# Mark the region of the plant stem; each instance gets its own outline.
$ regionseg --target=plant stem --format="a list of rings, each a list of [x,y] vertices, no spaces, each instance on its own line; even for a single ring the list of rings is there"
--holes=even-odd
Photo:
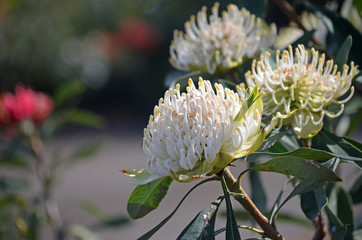
[[[253,231],[254,232],[261,235],[262,236],[264,236],[264,232],[262,230],[248,226],[244,225],[239,225],[236,227],[240,228]],[[226,229],[227,228],[222,228],[216,231],[215,232],[215,236],[225,231]]]
[[[318,216],[313,222],[313,223],[315,227],[316,231],[313,237],[313,240],[320,240],[324,239],[324,238],[326,234],[326,229],[325,231],[324,226],[323,219],[321,214],[320,212]]]
[[[263,235],[264,235],[264,232],[260,230],[249,226],[243,225],[238,225],[238,229],[239,228],[250,230],[258,234]]]
[[[57,202],[51,198],[51,188],[50,190],[51,177],[49,173],[49,169],[46,167],[44,154],[45,152],[43,143],[37,134],[33,133],[29,138],[30,143],[36,160],[36,169],[38,178],[41,184],[42,200],[44,204],[45,210],[50,222],[55,239],[63,239],[63,223],[58,206]]]
[[[224,168],[223,175],[225,179],[228,188],[231,192],[240,193],[244,196],[241,198],[235,198],[253,218],[259,226],[263,229],[264,233],[263,234],[267,237],[277,240],[285,240],[285,238],[270,224],[268,220],[259,210],[245,192],[242,187],[238,186],[238,184],[236,180],[228,168]]]

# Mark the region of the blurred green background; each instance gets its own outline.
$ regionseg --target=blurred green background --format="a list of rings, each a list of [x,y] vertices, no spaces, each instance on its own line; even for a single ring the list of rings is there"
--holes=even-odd
[[[38,90],[52,93],[63,83],[81,79],[88,87],[86,94],[82,97],[81,106],[89,108],[93,110],[124,111],[149,115],[166,88],[165,77],[174,68],[168,63],[169,53],[169,46],[172,39],[174,29],[184,30],[184,23],[204,5],[209,7],[213,5],[214,1],[198,0],[186,1],[164,0],[137,0],[131,1],[115,0],[0,0],[0,90],[11,90],[19,82],[29,85]],[[283,26],[287,26],[290,21],[280,10],[274,2],[265,0],[251,1],[246,0],[232,1],[221,1],[220,9],[224,10],[226,5],[232,2],[245,7],[258,16],[265,18],[268,23],[275,22],[279,29]],[[341,12],[345,1],[338,0],[332,1],[320,0],[312,2],[318,5],[333,5],[337,6],[336,12]],[[334,44],[327,45],[335,48],[341,45],[346,36],[341,36],[340,40],[334,36]],[[353,5],[358,7],[358,1],[353,1]],[[300,13],[303,9],[296,9]]]
[[[0,5],[0,90],[11,90],[19,82],[29,85],[38,90],[45,91],[52,93],[63,83],[80,79],[88,86],[88,90],[82,99],[81,104],[93,109],[105,109],[124,108],[128,111],[138,113],[146,111],[148,115],[166,88],[164,82],[165,75],[173,68],[168,62],[169,52],[169,46],[175,28],[183,29],[183,23],[188,19],[190,15],[196,13],[204,4],[213,5],[208,1],[161,1],[89,0],[1,0]]]

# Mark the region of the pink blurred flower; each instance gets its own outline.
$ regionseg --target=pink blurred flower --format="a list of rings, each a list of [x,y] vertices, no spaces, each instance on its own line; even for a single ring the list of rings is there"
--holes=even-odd
[[[118,35],[121,40],[127,45],[136,49],[143,50],[152,50],[159,46],[162,40],[162,33],[158,27],[138,18],[131,18],[121,23],[119,27],[119,31]]]
[[[31,120],[38,125],[42,124],[52,111],[54,106],[51,98],[43,93],[33,91],[30,87],[27,87],[19,84],[15,88],[15,93],[5,92],[0,98],[0,125],[11,124],[19,122],[26,119]]]
[[[154,51],[158,49],[162,43],[163,37],[162,33],[160,28],[139,18],[133,17],[129,19],[121,22],[117,30],[113,32],[109,31],[102,32],[96,39],[96,46],[104,56],[110,59],[114,59],[118,57],[122,54],[125,49],[134,49],[142,51]]]

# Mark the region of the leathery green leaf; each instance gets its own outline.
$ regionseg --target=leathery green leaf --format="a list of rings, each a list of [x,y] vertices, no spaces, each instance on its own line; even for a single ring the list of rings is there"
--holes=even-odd
[[[196,239],[207,240],[211,240],[215,239],[214,231],[216,215],[219,207],[224,197],[222,196],[201,211],[197,215],[182,232],[178,237],[177,240],[189,240]]]
[[[352,44],[352,37],[349,35],[345,40],[339,50],[336,56],[335,64],[338,66],[338,71],[343,72],[343,65],[347,63],[348,57]]]
[[[351,198],[347,192],[345,192],[343,188],[336,184],[332,183],[328,183],[326,190],[328,198],[328,208],[330,212],[328,216],[333,216],[338,219],[339,219],[343,226],[346,225],[347,227],[346,239],[352,239],[352,235],[354,228],[354,220],[352,202]],[[331,233],[333,234],[335,230],[341,227],[341,226],[334,224],[334,221],[329,221],[330,225]]]
[[[347,232],[347,226],[344,226],[338,229],[332,234],[332,239],[330,240],[344,240],[345,238],[345,236]]]
[[[318,215],[320,211],[324,208],[327,203],[327,199],[326,194],[322,187],[315,190],[301,194],[300,203],[302,209],[305,215],[309,220],[313,221]]]
[[[281,196],[292,179],[289,179],[284,185],[282,190],[279,195],[274,205],[272,210],[271,215],[269,218],[271,222],[271,223],[275,224],[275,220],[279,211],[284,205],[287,202],[292,198],[297,195],[309,192],[320,188],[326,184],[326,182],[324,181],[320,181],[312,179],[305,179],[301,181],[281,204],[279,204],[281,197]],[[330,169],[334,169],[338,165],[339,161],[338,159],[332,159],[328,161],[323,165]]]
[[[284,156],[299,157],[311,160],[320,161],[322,161],[330,159],[334,157],[337,157],[345,160],[356,161],[362,161],[361,157],[357,155],[357,151],[355,155],[355,156],[347,154],[346,152],[331,152],[319,149],[307,148],[302,147],[302,148],[297,149],[289,152],[283,152],[279,153],[275,152],[254,152],[253,154],[259,155],[278,156]],[[345,144],[345,146],[350,148],[352,149],[352,147],[349,143],[345,142],[340,144]],[[355,152],[357,150],[355,149],[354,149]]]
[[[322,181],[342,181],[333,171],[319,163],[314,161],[308,160],[302,158],[292,157],[278,157],[263,163],[259,164],[248,171],[261,171],[282,173],[282,174],[294,176],[298,178],[305,179],[312,179]]]
[[[179,208],[188,195],[195,189],[201,185],[207,182],[214,181],[217,179],[213,178],[209,178],[200,182],[191,188],[185,195],[181,200],[174,210],[163,220],[160,223],[137,239],[138,240],[146,240],[150,238],[161,228],[169,221]]]
[[[146,184],[137,186],[132,193],[128,201],[127,209],[128,213],[132,219],[137,219],[142,217],[158,207],[160,202],[165,196],[169,188],[169,187],[173,180],[171,177],[164,177],[155,180]]]
[[[224,178],[222,175],[221,180],[222,186],[225,198],[227,214],[226,233],[225,239],[230,240],[239,240],[241,239],[234,213],[231,202],[230,197],[230,195],[227,189],[226,183]]]
[[[353,184],[349,192],[352,198],[353,203],[356,204],[361,203],[362,201],[362,174],[360,173],[358,177]]]

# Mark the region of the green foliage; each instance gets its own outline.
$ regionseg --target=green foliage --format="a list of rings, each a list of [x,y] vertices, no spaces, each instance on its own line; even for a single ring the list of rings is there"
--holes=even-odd
[[[221,181],[221,182],[224,194],[226,205],[227,217],[226,228],[226,232],[225,239],[230,240],[234,240],[241,239],[237,224],[235,217],[235,214],[233,210],[231,202],[229,193],[227,189],[226,183],[224,178],[222,176]]]
[[[323,188],[318,188],[318,189],[308,192],[304,193],[300,195],[300,200],[301,208],[303,211],[305,215],[309,220],[314,221],[319,214],[321,210],[325,207],[327,203],[327,199],[326,194]]]
[[[352,239],[352,235],[354,230],[354,225],[353,206],[351,198],[347,192],[345,192],[343,188],[336,184],[330,183],[326,186],[326,191],[328,198],[328,206],[327,215],[329,220],[329,224],[330,232],[333,234],[342,227],[346,226],[347,230],[346,234],[345,239]]]
[[[63,84],[63,85],[58,88],[54,95],[54,103],[56,107],[59,107],[65,105],[68,101],[73,99],[83,93],[86,89],[84,84],[80,81],[71,81],[73,82]]]
[[[295,177],[303,179],[311,179],[319,181],[341,181],[341,179],[331,170],[320,163],[302,158],[287,156],[289,157],[277,157],[264,163],[259,164],[248,170],[251,171],[258,171],[275,172],[287,175],[295,176]]]
[[[313,38],[315,31],[316,30],[313,30],[306,32],[299,38],[291,44],[292,48],[295,49],[299,44],[308,45],[308,44]]]
[[[265,17],[266,13],[265,12],[267,7],[268,1],[266,0],[259,0],[251,1],[245,0],[241,0],[237,3],[239,7],[243,7],[250,11],[250,12],[258,17]]]
[[[90,226],[91,229],[96,230],[102,229],[104,228],[108,228],[112,227],[113,228],[122,226],[130,223],[129,219],[123,215],[119,216],[111,217],[106,214],[101,208],[96,205],[92,203],[87,201],[84,201],[80,203],[80,207],[85,211],[95,217],[98,221],[94,224]]]
[[[164,198],[174,178],[168,177],[164,177],[155,180],[147,184],[137,186],[133,191],[128,201],[127,209],[129,216],[133,219],[141,218],[146,215],[151,211],[157,208],[162,199]]]
[[[104,126],[104,119],[98,115],[90,111],[77,109],[68,109],[67,111],[62,113],[62,115],[66,117],[66,122],[79,125],[84,126],[99,128],[103,126]]]
[[[224,197],[219,197],[216,201],[212,202],[211,205],[199,212],[196,216],[182,232],[178,237],[177,240],[191,240],[195,239],[206,240],[211,240],[215,239],[214,231],[215,225],[216,215],[220,205]]]
[[[183,22],[189,18],[189,12],[200,9],[203,1],[140,0],[130,3],[114,0],[105,3],[99,0],[88,2],[83,0],[69,1],[18,1],[5,0],[0,5],[1,12],[0,30],[1,42],[0,67],[0,89],[7,88],[18,81],[30,83],[53,92],[55,111],[41,127],[22,132],[9,139],[1,131],[0,142],[0,165],[5,171],[9,168],[25,171],[39,180],[41,191],[34,194],[29,180],[25,176],[15,177],[0,174],[0,239],[41,240],[40,230],[52,221],[41,206],[53,192],[54,183],[60,166],[88,159],[98,151],[101,144],[97,141],[82,147],[64,157],[62,151],[39,154],[52,157],[49,163],[48,175],[37,178],[33,167],[43,169],[37,147],[44,145],[44,151],[48,150],[46,143],[65,124],[72,124],[100,129],[105,123],[104,119],[90,111],[74,107],[81,99],[81,95],[85,93],[87,81],[83,70],[95,61],[102,63],[111,81],[103,96],[114,90],[112,86],[117,86],[134,99],[141,99],[139,106],[147,105],[155,94],[162,90],[156,83],[164,69],[170,70],[167,61],[157,70],[151,63],[167,53],[171,29],[182,27]],[[237,224],[237,220],[251,219],[249,214],[233,210],[231,195],[238,201],[246,196],[235,192],[242,185],[241,176],[249,174],[252,201],[268,218],[275,229],[279,220],[308,225],[305,219],[312,221],[324,210],[326,214],[332,240],[353,239],[362,239],[362,234],[353,212],[353,204],[362,203],[362,176],[360,172],[348,192],[340,183],[330,183],[343,180],[335,173],[340,163],[357,165],[359,172],[362,165],[362,146],[361,142],[333,133],[336,123],[342,124],[345,116],[350,122],[342,132],[349,134],[360,126],[361,71],[357,73],[353,83],[355,90],[354,106],[346,106],[345,115],[332,121],[326,119],[324,129],[311,139],[305,140],[297,139],[290,126],[275,129],[256,152],[246,157],[247,169],[241,173],[236,185],[231,187],[219,175],[199,182],[186,193],[172,212],[161,222],[138,239],[149,239],[170,220],[190,193],[204,183],[220,179],[224,194],[198,213],[180,234],[178,239],[215,239],[216,235],[225,231],[225,239],[240,239],[239,228],[251,230],[259,234],[266,240],[263,230]],[[259,0],[241,0],[235,3],[261,18],[261,29],[274,20],[279,29],[292,21],[298,23],[300,35],[291,44],[293,48],[300,44],[317,49],[321,53],[325,53],[326,60],[334,59],[339,71],[352,60],[362,66],[361,29],[356,29],[362,21],[362,1],[354,0],[349,2],[341,0],[334,1],[336,10],[332,11],[320,2],[293,0],[280,2],[289,4],[284,10],[275,1]],[[140,50],[130,49],[124,42],[123,36],[119,37],[123,19],[136,18],[135,13],[160,22],[165,31],[162,49],[145,54]],[[270,52],[270,72],[276,64],[276,50],[262,49],[253,56],[245,56],[240,66],[220,75],[207,74],[200,71],[186,72],[172,71],[165,77],[165,86],[175,88],[178,83],[183,92],[186,88],[190,77],[196,84],[200,76],[235,91],[237,84],[245,81],[245,73],[251,69],[253,59],[258,59],[260,53]],[[157,208],[167,193],[172,181],[171,177],[162,177],[147,184],[136,186],[129,199],[127,209],[132,219],[141,218]],[[72,230],[77,230],[73,237],[88,239],[80,234],[109,227],[121,227],[130,222],[128,218],[117,214],[110,216],[100,208],[87,201],[80,206],[98,221],[88,226],[67,227],[60,229],[64,239]],[[289,178],[282,187],[270,211],[266,207],[266,190],[270,186],[262,182],[259,172],[284,174]],[[323,22],[327,30],[326,42],[316,41],[322,30],[302,22],[297,7],[315,14],[316,18]],[[300,206],[306,217],[302,219],[279,213],[282,207],[295,196],[300,196]],[[223,199],[226,204],[226,227],[215,231],[215,221]],[[249,106],[262,95],[255,86],[248,100]],[[113,57],[98,54],[110,46],[112,52],[123,52],[119,56]],[[220,2],[220,12],[231,1]],[[102,99],[94,99],[102,107],[107,103]],[[262,128],[270,119],[263,116]],[[291,184],[294,188],[286,194],[287,187]],[[112,43],[102,43],[104,37]],[[152,35],[157,36],[157,31],[153,28]],[[126,63],[120,70],[120,62]],[[124,75],[137,75],[131,78]],[[86,55],[93,52],[96,56]],[[207,204],[213,200],[206,199]],[[91,76],[97,78],[97,74]]]
[[[190,189],[181,200],[174,210],[172,211],[170,215],[169,215],[162,221],[156,226],[140,237],[139,236],[138,240],[146,240],[153,236],[156,232],[168,222],[176,212],[179,208],[188,195],[195,189],[201,185],[207,182],[209,182],[215,180],[215,179],[210,178],[200,182]]]
[[[347,231],[347,226],[344,226],[340,228],[335,231],[332,235],[332,240],[341,240],[345,239],[345,238]]]
[[[307,9],[315,13],[323,16],[327,18],[331,21],[333,25],[327,30],[329,30],[327,38],[327,52],[333,56],[337,56],[339,50],[343,45],[344,41],[350,34],[355,42],[361,42],[362,38],[361,34],[354,28],[350,22],[341,16],[337,13],[326,9],[315,4],[309,1],[298,1],[298,3],[302,5]],[[350,59],[360,64],[362,62],[362,58],[360,54],[362,47],[358,44],[353,44],[351,50]]]
[[[251,185],[251,198],[254,203],[262,213],[266,210],[267,198],[262,182],[262,180],[259,172],[255,171],[251,171],[249,175],[249,177]],[[253,164],[251,162],[250,166],[252,169]]]
[[[362,202],[362,175],[361,172],[353,184],[351,188],[349,193],[350,193],[353,203],[353,204],[357,204]]]
[[[334,156],[338,157],[345,160],[350,160],[352,161],[359,166],[361,166],[361,163],[362,153],[358,148],[358,146],[356,147],[349,141],[339,137],[334,134],[325,131],[321,131],[319,134],[314,137],[312,143],[312,147],[317,149],[326,150],[332,152]]]
[[[348,58],[349,54],[352,44],[352,37],[350,36],[348,36],[343,43],[338,52],[336,56],[335,64],[338,66],[338,70],[341,72],[343,72],[343,67],[345,63],[346,65]]]

